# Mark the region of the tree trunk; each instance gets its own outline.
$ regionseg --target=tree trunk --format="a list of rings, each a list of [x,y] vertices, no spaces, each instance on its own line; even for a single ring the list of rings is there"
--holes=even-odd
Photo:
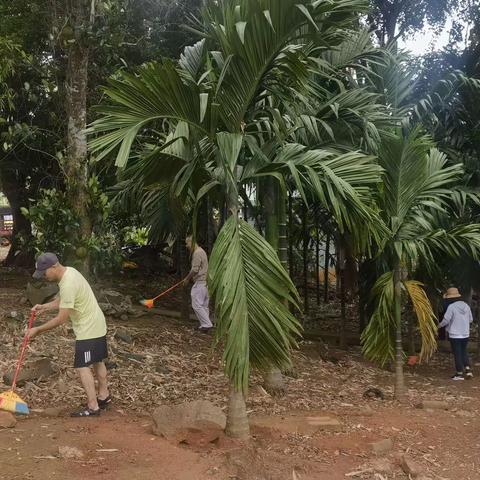
[[[329,301],[329,277],[330,255],[330,243],[331,239],[330,234],[327,234],[326,243],[325,253],[324,276],[324,302],[326,305]]]
[[[288,253],[287,225],[287,221],[286,200],[285,193],[280,187],[278,190],[278,235],[279,233],[278,251],[279,259],[284,268],[288,272],[289,270],[289,263],[290,259]]]
[[[346,347],[346,251],[343,238],[338,243],[338,250],[337,254],[338,262],[338,268],[340,275],[340,292],[341,310],[341,314],[339,328],[339,338],[340,348],[345,349]]]
[[[308,278],[308,247],[309,243],[308,228],[308,209],[304,204],[303,209],[303,217],[302,221],[303,231],[303,270],[304,292],[304,310],[307,315],[309,312],[309,301]]]
[[[315,265],[316,287],[316,296],[317,306],[321,305],[320,304],[320,264],[320,231],[319,224],[318,215],[316,215],[316,238],[315,243],[316,247],[315,252]]]
[[[408,339],[408,352],[410,356],[412,356],[416,354],[415,338],[415,320],[414,315],[413,315],[409,313],[408,318],[408,323],[407,327],[408,329],[407,333]]]
[[[291,191],[288,196],[288,215],[289,219],[288,224],[288,256],[289,274],[293,281],[294,277],[294,270],[293,247],[293,201]]]
[[[26,190],[24,179],[19,178],[16,171],[9,169],[4,169],[1,173],[1,180],[2,190],[6,197],[12,210],[13,222],[13,227],[10,250],[3,263],[5,266],[28,267],[33,267],[34,261],[34,253],[30,246],[32,238],[32,229],[30,221],[20,212],[22,207],[28,208],[28,194]]]
[[[404,357],[402,341],[402,330],[401,307],[401,275],[400,266],[398,263],[395,267],[393,280],[394,282],[394,314],[396,329],[395,354],[395,398],[399,401],[404,401],[406,392],[403,368]]]
[[[249,438],[250,432],[246,408],[246,404],[244,394],[240,391],[238,391],[231,385],[229,395],[229,400],[227,416],[226,433],[229,436],[243,440],[247,440]]]
[[[265,183],[264,187],[263,200],[265,211],[265,237],[267,241],[278,253],[281,260],[279,252],[280,240],[280,228],[282,228],[282,234],[284,235],[283,229],[280,225],[278,212],[281,211],[280,202],[284,202],[284,197],[279,195],[279,188],[274,178],[268,178]],[[263,376],[263,385],[267,392],[274,396],[283,394],[285,391],[285,384],[283,376],[279,368],[272,366]]]
[[[71,205],[80,224],[79,238],[74,239],[76,246],[85,246],[91,236],[92,228],[88,205],[89,200],[88,189],[88,178],[89,174],[88,167],[87,140],[85,131],[87,122],[88,64],[89,66],[89,49],[82,39],[86,27],[93,18],[95,2],[83,0],[71,3],[69,17],[73,24],[75,35],[75,42],[69,47],[66,77],[66,106],[67,128],[67,155],[64,167],[67,191]],[[75,262],[84,273],[89,274],[89,255],[84,258],[75,260]]]

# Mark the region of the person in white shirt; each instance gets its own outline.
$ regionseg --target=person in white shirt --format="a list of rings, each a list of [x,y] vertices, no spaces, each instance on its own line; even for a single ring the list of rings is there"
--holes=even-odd
[[[452,376],[452,380],[461,380],[473,378],[473,373],[470,367],[470,363],[468,355],[468,344],[470,333],[470,325],[473,321],[473,317],[472,312],[469,306],[462,298],[458,289],[453,287],[448,289],[444,297],[448,304],[444,317],[438,326],[439,329],[445,327],[450,339],[451,346],[455,361],[456,373]]]

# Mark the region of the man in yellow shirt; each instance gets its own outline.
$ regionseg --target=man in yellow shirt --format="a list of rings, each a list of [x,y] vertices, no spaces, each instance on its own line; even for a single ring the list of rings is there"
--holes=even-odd
[[[87,407],[73,413],[72,417],[82,417],[99,416],[101,408],[106,408],[112,401],[109,392],[107,382],[107,371],[103,360],[108,357],[108,351],[106,337],[107,329],[104,315],[100,308],[92,290],[85,278],[75,268],[62,266],[54,253],[44,253],[38,257],[33,278],[43,278],[48,281],[59,283],[59,296],[49,304],[35,305],[32,309],[38,314],[51,310],[58,310],[58,314],[52,319],[37,327],[33,327],[29,332],[30,339],[63,324],[70,318],[76,339],[74,366],[78,372],[88,400]],[[98,381],[98,398],[95,389],[94,377],[90,368],[92,366]]]

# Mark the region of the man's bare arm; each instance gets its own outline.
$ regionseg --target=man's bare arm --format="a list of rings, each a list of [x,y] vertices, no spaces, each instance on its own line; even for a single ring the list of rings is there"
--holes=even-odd
[[[53,318],[42,325],[38,326],[39,327],[34,327],[27,331],[28,337],[32,338],[47,331],[51,330],[65,323],[68,319],[73,310],[67,309],[62,308],[59,311],[58,315]]]

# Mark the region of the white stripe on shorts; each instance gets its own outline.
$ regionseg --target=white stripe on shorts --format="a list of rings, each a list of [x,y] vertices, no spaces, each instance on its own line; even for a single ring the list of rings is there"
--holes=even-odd
[[[91,358],[91,353],[90,351],[86,351],[85,353],[84,351],[85,363],[86,363],[90,362]]]

